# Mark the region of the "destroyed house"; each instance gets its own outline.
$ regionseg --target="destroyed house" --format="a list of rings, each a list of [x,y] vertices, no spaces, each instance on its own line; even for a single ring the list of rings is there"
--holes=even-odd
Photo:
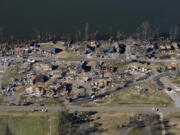
[[[47,76],[43,75],[37,75],[34,79],[34,83],[43,83],[47,81],[48,80]]]
[[[101,52],[106,53],[115,53],[116,52],[115,48],[101,48]]]
[[[117,71],[117,67],[109,66],[104,66],[100,67],[100,70],[104,72],[116,72]]]
[[[53,70],[53,66],[50,64],[46,64],[43,63],[35,65],[35,69],[38,70],[50,71]]]
[[[56,54],[62,51],[61,49],[52,47],[46,47],[42,48],[42,50],[50,54]]]

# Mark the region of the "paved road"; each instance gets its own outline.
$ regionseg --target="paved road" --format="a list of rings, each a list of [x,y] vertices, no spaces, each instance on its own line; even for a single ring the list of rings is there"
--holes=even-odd
[[[118,60],[122,61],[122,59],[110,59],[112,58],[107,59],[95,58],[58,58],[54,56],[52,57],[35,57],[29,56],[28,59],[41,60],[48,60],[52,61],[53,60],[68,61],[80,61],[84,60],[93,61],[101,61],[99,60],[106,61],[114,61],[112,60],[116,61]],[[25,58],[19,57],[0,57],[0,61],[2,59],[17,60],[22,60]]]
[[[153,112],[152,109],[153,108],[143,107],[102,107],[104,106],[98,107],[84,107],[80,106],[68,105],[67,108],[70,112],[79,111],[88,111],[105,112],[138,112],[136,113],[141,112]],[[40,109],[45,108],[49,110],[47,111],[54,112],[61,111],[65,108],[58,106],[47,106],[43,107],[29,106],[0,106],[0,111],[32,111],[34,109]],[[180,112],[180,108],[159,108],[160,112],[164,112],[162,113],[169,112]]]
[[[153,59],[149,59],[145,60],[146,62],[159,63],[173,63],[177,64],[180,63],[180,60],[172,60],[166,59],[162,60],[158,59],[152,60]]]

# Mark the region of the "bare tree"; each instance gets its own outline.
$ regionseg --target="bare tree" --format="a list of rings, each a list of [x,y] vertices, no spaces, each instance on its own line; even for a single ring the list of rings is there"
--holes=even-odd
[[[79,31],[78,29],[77,34],[76,36],[78,41],[82,40],[82,34],[80,30]]]
[[[35,36],[35,40],[40,41],[41,39],[41,34],[39,30],[34,30]]]
[[[151,28],[151,27],[150,23],[146,21],[147,22],[143,22],[140,26],[139,29],[141,37],[141,38],[146,39],[150,38]]]
[[[156,28],[155,33],[155,37],[159,37],[160,33],[159,35],[160,31],[159,33],[159,28]]]
[[[89,40],[89,24],[87,22],[85,25],[85,39],[86,41]]]
[[[67,41],[71,41],[72,38],[71,37],[70,33],[67,33],[66,38]]]
[[[60,40],[65,41],[65,35],[63,34],[60,35]]]
[[[116,34],[116,38],[118,41],[121,40],[122,34],[123,33],[117,32]]]
[[[171,26],[169,30],[169,36],[170,40],[173,40],[173,27]]]
[[[49,41],[53,39],[53,35],[49,32],[47,36],[48,36],[47,39],[48,37],[48,41]]]
[[[53,40],[56,40],[56,34],[54,32],[53,34],[52,37],[53,35]]]
[[[155,28],[157,29],[153,29],[151,32],[151,36],[153,40],[153,38],[158,38],[159,36],[159,28]]]
[[[4,35],[3,31],[3,28],[0,28],[0,39],[2,42],[3,38],[3,33]]]
[[[100,32],[96,31],[95,31],[93,35],[94,40],[98,40],[98,33]]]
[[[179,32],[179,28],[180,27],[176,26],[174,28],[174,39],[176,40],[178,37]]]
[[[179,31],[179,27],[177,26],[171,26],[169,32],[169,36],[170,40],[176,40],[178,37],[179,32],[177,31]]]
[[[10,40],[12,41],[10,41],[13,46],[14,42],[14,35],[10,35]]]

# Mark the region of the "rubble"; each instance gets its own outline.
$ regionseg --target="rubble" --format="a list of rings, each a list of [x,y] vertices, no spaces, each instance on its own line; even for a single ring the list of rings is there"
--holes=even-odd
[[[113,83],[117,82],[123,84],[122,86],[126,87],[131,83],[143,79],[154,73],[151,68],[147,68],[145,63],[141,61],[138,61],[135,59],[137,63],[144,65],[144,66],[139,65],[139,66],[134,65],[132,61],[125,70],[120,71],[117,69],[121,68],[117,63],[117,65],[112,62],[103,61],[103,59],[115,58],[124,60],[128,60],[132,58],[141,58],[145,59],[150,58],[160,58],[161,56],[170,55],[172,59],[172,57],[179,58],[179,44],[175,42],[170,42],[140,41],[133,38],[130,38],[125,41],[114,41],[110,42],[102,41],[96,41],[77,43],[62,43],[60,42],[57,44],[51,43],[42,44],[40,43],[33,43],[22,46],[18,46],[10,50],[12,51],[1,51],[0,53],[2,57],[0,60],[0,65],[1,65],[7,68],[11,66],[17,66],[18,64],[19,69],[17,73],[18,75],[11,78],[10,77],[11,83],[6,86],[7,87],[1,89],[1,93],[15,92],[17,87],[24,87],[26,92],[26,96],[30,96],[34,95],[38,96],[45,96],[49,97],[58,96],[68,98],[74,98],[90,96],[94,93],[96,97],[100,93],[104,93],[110,90],[116,89]],[[92,63],[87,60],[89,59],[75,62],[69,61],[62,61],[58,60],[50,61],[43,60],[43,58],[59,58],[58,54],[64,51],[65,53],[66,51],[75,53],[83,58],[98,59]],[[143,89],[139,92],[143,94],[148,91]],[[8,58],[9,56],[18,58],[16,59],[12,59]],[[40,58],[37,61],[36,57]],[[60,43],[62,46],[57,45]],[[116,61],[120,63],[122,61]],[[168,65],[171,67],[173,65]],[[178,68],[177,66],[174,68]]]

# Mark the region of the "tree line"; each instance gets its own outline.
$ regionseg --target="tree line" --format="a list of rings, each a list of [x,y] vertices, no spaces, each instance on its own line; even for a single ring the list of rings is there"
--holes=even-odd
[[[61,35],[58,35],[54,33],[48,32],[41,32],[37,30],[34,33],[31,38],[18,38],[12,35],[8,37],[3,36],[3,31],[4,30],[0,29],[0,43],[6,43],[10,44],[21,43],[28,43],[34,41],[38,42],[55,41],[59,40],[64,41],[79,41],[98,40],[123,40],[131,36],[141,40],[152,40],[160,37],[164,37],[169,39],[173,41],[178,40],[179,40],[179,27],[177,26],[172,26],[170,27],[168,32],[161,32],[159,28],[155,28],[147,21],[145,21],[137,27],[137,31],[135,33],[129,34],[122,32],[117,32],[107,31],[106,33],[102,33],[96,30],[97,31],[92,31],[89,23],[86,23],[84,26],[84,30],[79,30],[74,34],[66,34],[62,33]]]

